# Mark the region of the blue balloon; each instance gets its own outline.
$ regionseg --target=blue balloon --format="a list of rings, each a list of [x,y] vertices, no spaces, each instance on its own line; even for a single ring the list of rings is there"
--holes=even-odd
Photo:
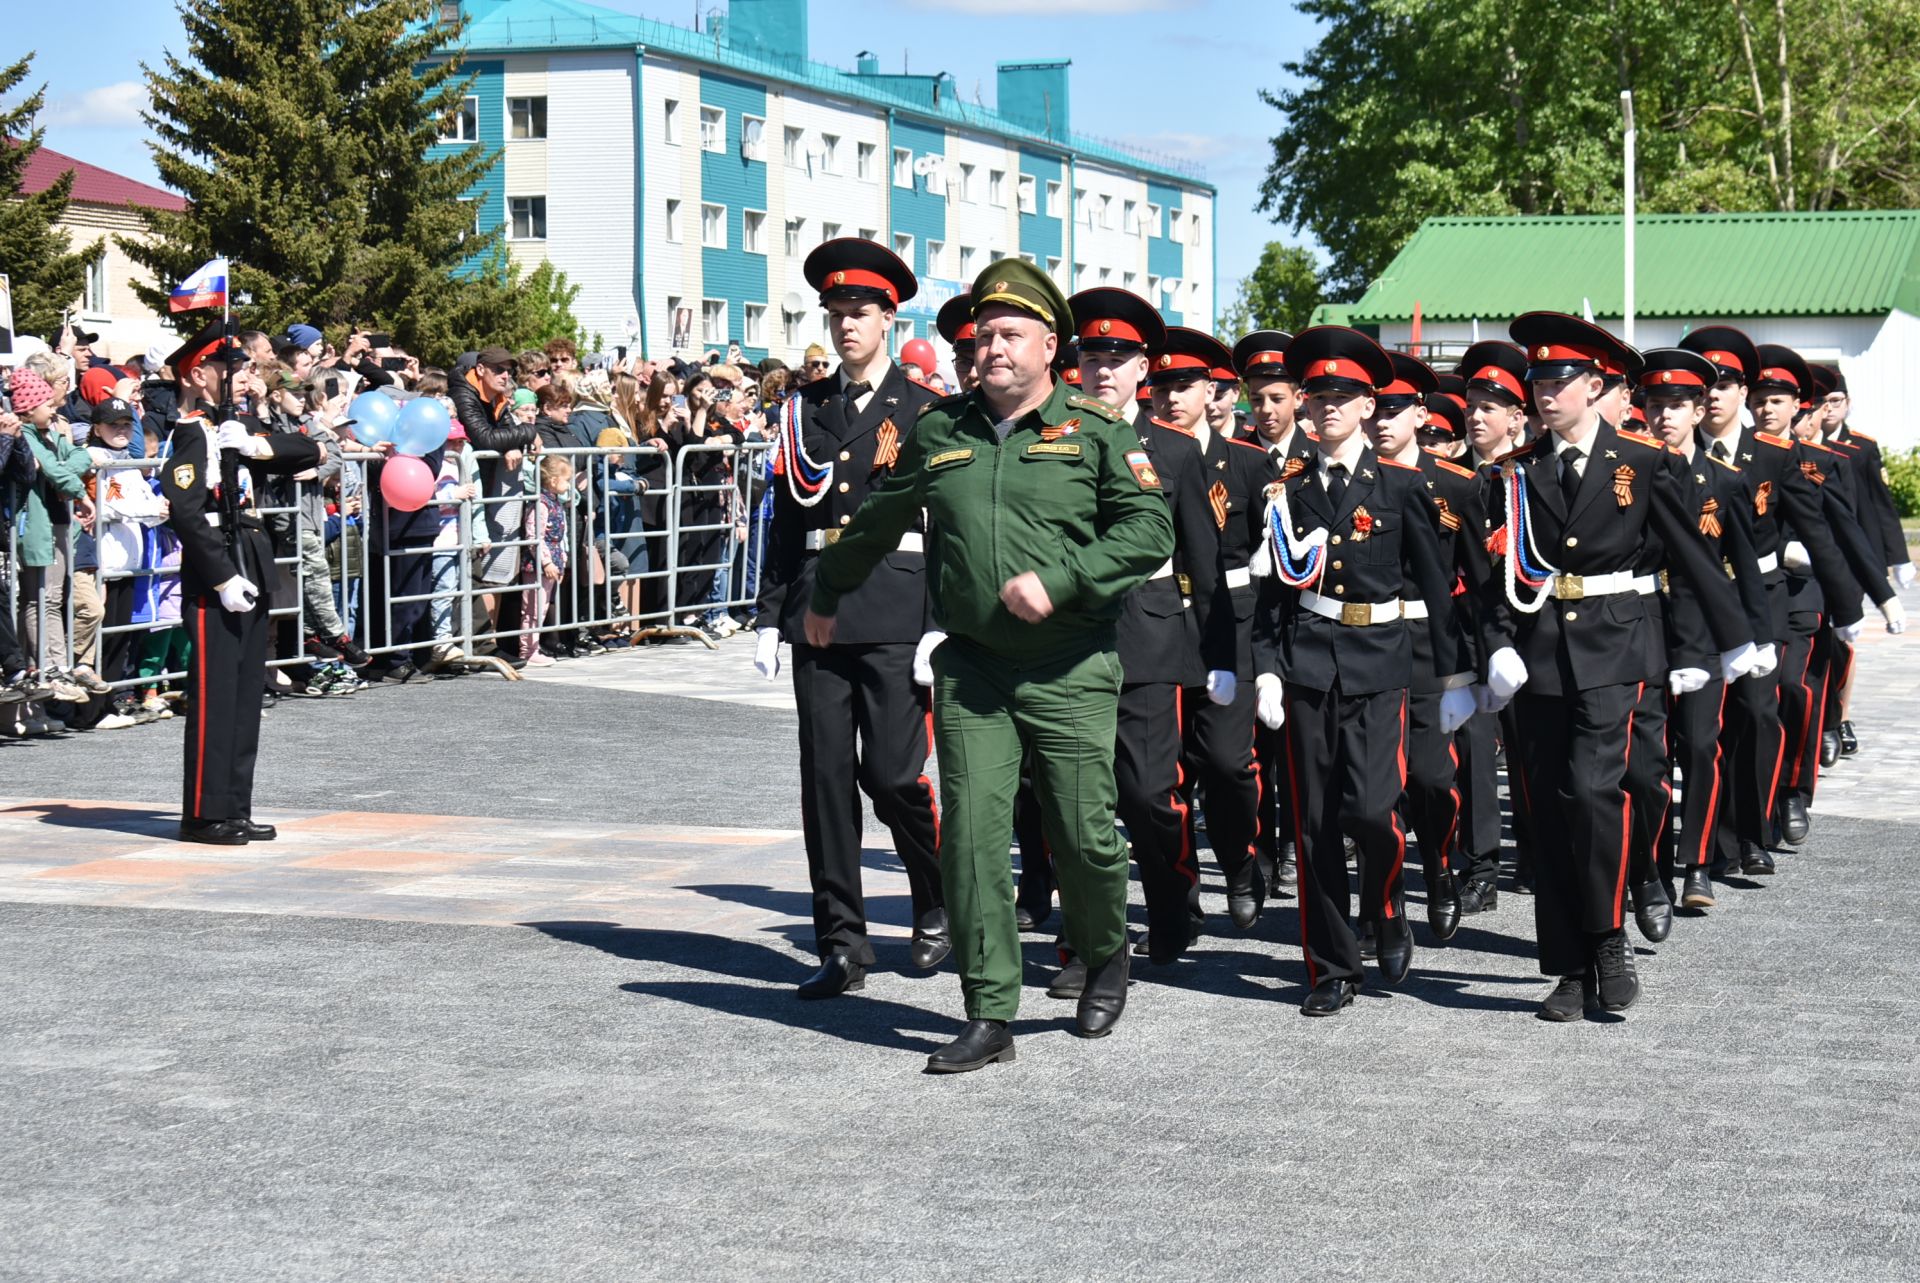
[[[450,433],[451,421],[444,405],[437,397],[419,396],[407,402],[401,409],[393,438],[398,452],[406,455],[423,456],[444,445]]]
[[[394,399],[378,391],[367,391],[356,396],[350,404],[349,409],[355,439],[363,445],[379,445],[393,440],[396,426],[400,417],[400,406]]]

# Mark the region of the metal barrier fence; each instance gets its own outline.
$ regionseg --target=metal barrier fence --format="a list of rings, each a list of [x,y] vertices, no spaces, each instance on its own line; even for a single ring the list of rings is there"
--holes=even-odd
[[[757,599],[767,526],[761,500],[770,441],[719,442],[685,445],[668,459],[665,488],[645,489],[631,465],[653,445],[624,448],[550,448],[522,455],[514,469],[496,452],[462,451],[437,479],[434,498],[415,513],[390,509],[380,496],[378,476],[387,456],[358,450],[346,453],[327,509],[312,480],[271,479],[255,487],[253,511],[268,529],[280,584],[269,598],[271,668],[321,667],[338,662],[315,647],[338,639],[317,635],[321,618],[337,615],[347,636],[373,657],[412,655],[441,668],[537,650],[548,639],[612,634],[636,640],[680,635],[714,645],[709,626]],[[179,622],[178,556],[159,516],[125,516],[108,496],[119,486],[148,486],[168,458],[118,460],[97,470],[98,509],[90,532],[78,518],[55,530],[55,560],[48,567],[23,567],[17,519],[5,527],[5,605],[33,668],[62,678],[112,652],[118,671],[98,673],[108,690],[149,689],[185,679],[185,648],[158,644]],[[136,538],[142,554],[136,566],[75,567],[89,540],[99,550],[116,524],[119,547]],[[569,481],[541,483],[559,458],[573,467]]]

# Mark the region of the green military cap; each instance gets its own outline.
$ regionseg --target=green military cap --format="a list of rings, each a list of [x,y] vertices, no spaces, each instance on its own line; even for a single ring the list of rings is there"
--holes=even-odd
[[[1052,327],[1063,343],[1073,335],[1073,319],[1067,299],[1052,279],[1037,266],[1018,259],[992,262],[975,280],[971,289],[972,309],[976,319],[982,309],[991,304],[1002,304],[1028,312]]]

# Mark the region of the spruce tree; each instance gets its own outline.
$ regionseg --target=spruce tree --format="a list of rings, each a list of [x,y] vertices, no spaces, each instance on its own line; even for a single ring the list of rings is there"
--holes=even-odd
[[[45,131],[34,124],[44,102],[44,85],[14,107],[5,105],[6,98],[27,77],[33,56],[28,56],[0,70],[0,146],[0,271],[9,276],[15,333],[54,338],[63,310],[72,307],[83,290],[87,262],[99,253],[102,242],[96,241],[81,251],[74,251],[70,234],[57,225],[68,208],[74,175],[69,171],[45,190],[29,196],[23,193],[24,173],[32,155],[40,148]]]
[[[315,325],[337,338],[357,324],[391,332],[401,347],[440,360],[482,342],[530,340],[527,328],[573,330],[571,317],[530,317],[514,295],[498,228],[474,232],[471,207],[459,199],[499,161],[498,152],[475,147],[428,155],[468,86],[458,58],[439,58],[435,48],[455,42],[459,29],[440,24],[432,0],[197,0],[179,5],[187,48],[147,71],[159,177],[190,202],[185,212],[147,212],[153,243],[122,243],[158,282],[142,299],[164,316],[169,287],[211,257],[229,257],[236,324],[277,331],[296,321]]]

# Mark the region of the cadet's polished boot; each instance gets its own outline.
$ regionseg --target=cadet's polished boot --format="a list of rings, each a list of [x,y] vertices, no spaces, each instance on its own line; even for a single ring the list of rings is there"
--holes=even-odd
[[[1851,720],[1845,720],[1840,723],[1839,732],[1842,756],[1851,756],[1859,751],[1859,741]]]
[[[214,845],[246,845],[249,840],[244,821],[232,820],[216,820],[182,819],[179,831],[179,840]]]
[[[1810,819],[1805,800],[1796,793],[1789,792],[1782,803],[1781,828],[1783,839],[1789,845],[1798,846],[1804,843],[1810,832]]]
[[[1358,984],[1351,981],[1327,979],[1314,986],[1302,1005],[1302,1014],[1315,1017],[1335,1015],[1352,1003],[1358,991]]]
[[[277,831],[272,825],[260,824],[248,818],[234,821],[245,834],[249,842],[271,841],[277,839]]]
[[[1463,910],[1463,902],[1458,880],[1449,869],[1437,873],[1428,881],[1427,920],[1436,940],[1445,943],[1457,933]]]
[[[1636,925],[1644,938],[1657,944],[1668,938],[1672,925],[1672,904],[1662,883],[1657,880],[1635,884],[1630,888]]]
[[[990,1020],[970,1020],[956,1039],[930,1056],[925,1070],[930,1073],[959,1073],[977,1070],[993,1063],[1013,1062],[1016,1058],[1013,1038],[1006,1022]]]
[[[1250,929],[1259,919],[1264,901],[1264,886],[1256,860],[1248,858],[1241,861],[1240,867],[1227,875],[1227,895],[1230,918],[1236,928],[1242,930]]]
[[[1842,740],[1837,730],[1828,729],[1822,732],[1819,753],[1819,761],[1822,768],[1830,768],[1836,764],[1842,755]]]
[[[1717,903],[1712,888],[1712,881],[1707,865],[1689,867],[1686,873],[1681,899],[1682,906],[1691,909],[1705,909],[1715,907]]]
[[[1772,875],[1777,871],[1773,854],[1760,845],[1742,842],[1741,871],[1749,875],[1758,876]]]
[[[824,999],[844,993],[864,989],[866,969],[848,954],[830,954],[815,973],[797,987],[797,995],[803,999]]]
[[[911,963],[916,969],[927,970],[935,967],[951,953],[947,914],[944,909],[935,909],[926,914],[923,922],[915,927],[910,948]]]
[[[1493,911],[1498,906],[1498,892],[1496,879],[1490,877],[1470,879],[1460,891],[1460,912],[1464,916]]]
[[[1404,981],[1410,970],[1414,949],[1413,932],[1402,911],[1396,911],[1392,918],[1382,918],[1378,924],[1376,964],[1383,979],[1390,985],[1397,985]]]
[[[1102,964],[1087,968],[1086,982],[1076,1012],[1076,1033],[1083,1038],[1105,1037],[1121,1017],[1126,1004],[1130,967],[1131,949],[1123,945]]]

